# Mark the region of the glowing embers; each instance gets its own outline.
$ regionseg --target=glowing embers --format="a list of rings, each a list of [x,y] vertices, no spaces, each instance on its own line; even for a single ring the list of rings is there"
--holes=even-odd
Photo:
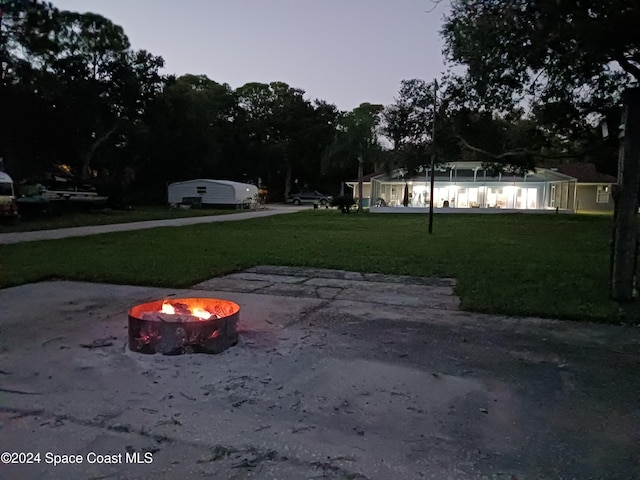
[[[141,353],[162,353],[166,355],[176,355],[186,353],[219,353],[238,342],[237,326],[240,308],[236,303],[225,300],[206,298],[179,298],[181,299],[160,300],[135,306],[129,310],[129,349]]]

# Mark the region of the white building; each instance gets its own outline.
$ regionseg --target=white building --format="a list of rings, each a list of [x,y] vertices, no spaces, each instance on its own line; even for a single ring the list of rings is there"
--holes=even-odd
[[[437,167],[434,177],[434,207],[459,209],[480,208],[515,210],[541,210],[556,209],[570,211],[575,210],[576,179],[553,170],[540,168],[524,175],[503,174],[493,175],[483,168],[481,162],[453,162]],[[372,210],[377,207],[403,207],[407,190],[407,207],[430,207],[430,184],[429,171],[417,177],[405,177],[400,170],[388,175],[373,176],[370,181],[370,190]]]
[[[254,185],[224,180],[202,179],[186,181],[173,183],[168,186],[168,203],[173,206],[181,204],[191,204],[198,203],[208,206],[239,206],[256,203],[258,192],[258,188]]]
[[[16,203],[16,199],[13,181],[9,175],[1,171],[0,172],[0,216],[5,217],[18,218],[18,213]]]

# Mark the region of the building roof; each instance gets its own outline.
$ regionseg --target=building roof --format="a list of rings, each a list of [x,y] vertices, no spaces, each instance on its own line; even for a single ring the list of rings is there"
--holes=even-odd
[[[363,182],[370,182],[372,178],[373,178],[382,174],[379,173],[373,173],[365,175],[362,178]],[[351,180],[346,182],[347,183],[358,183],[358,179],[356,178],[355,180]]]
[[[610,175],[604,174],[597,171],[595,164],[589,163],[579,163],[569,163],[563,164],[557,167],[557,170],[561,173],[568,175],[577,179],[579,183],[603,183],[612,184],[617,182],[616,178]]]
[[[449,179],[459,182],[472,181],[476,177],[476,181],[501,182],[524,182],[574,181],[576,180],[573,176],[565,174],[554,169],[538,168],[524,176],[511,173],[505,173],[495,176],[482,168],[482,162],[450,162],[436,167],[434,177],[436,181],[448,181]],[[376,181],[396,183],[408,181],[415,182],[424,182],[429,176],[427,171],[413,177],[405,177],[403,170],[397,170],[388,175],[378,175]]]
[[[207,182],[212,183],[216,183],[225,185],[229,186],[240,187],[255,186],[255,185],[244,183],[226,180],[210,179],[192,179],[194,180],[189,180],[171,183],[170,185],[174,185],[194,183],[200,182],[201,183]]]

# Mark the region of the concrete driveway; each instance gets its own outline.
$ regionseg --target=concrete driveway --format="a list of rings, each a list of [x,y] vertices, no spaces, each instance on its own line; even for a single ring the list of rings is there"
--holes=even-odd
[[[533,480],[640,479],[639,460],[640,332],[638,328],[477,315],[459,311],[452,280],[369,275],[352,272],[259,266],[248,271],[210,280],[187,290],[178,290],[69,282],[46,282],[0,290],[0,451],[39,454],[40,463],[0,465],[1,479],[335,479],[456,479]],[[127,311],[132,305],[169,296],[202,296],[231,299],[241,305],[241,343],[218,355],[161,356],[136,354],[127,350]],[[15,461],[34,460],[35,456],[15,456]]]
[[[299,211],[310,208],[281,205],[270,205],[266,209],[251,211],[244,211],[239,213],[211,216],[156,220],[115,224],[87,226],[27,232],[4,233],[0,234],[0,244],[9,244],[34,241],[93,235],[112,232],[139,230],[161,227],[177,227],[195,224],[245,220]]]

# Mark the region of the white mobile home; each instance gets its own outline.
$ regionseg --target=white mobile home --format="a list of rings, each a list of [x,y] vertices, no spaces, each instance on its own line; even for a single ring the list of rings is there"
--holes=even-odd
[[[13,181],[9,175],[1,171],[0,172],[0,216],[5,217],[17,218],[18,214]]]
[[[173,206],[181,204],[191,204],[196,203],[195,200],[203,205],[214,206],[240,206],[253,203],[257,197],[258,192],[258,188],[254,185],[224,180],[202,179],[185,181],[173,183],[168,186],[168,203]]]

